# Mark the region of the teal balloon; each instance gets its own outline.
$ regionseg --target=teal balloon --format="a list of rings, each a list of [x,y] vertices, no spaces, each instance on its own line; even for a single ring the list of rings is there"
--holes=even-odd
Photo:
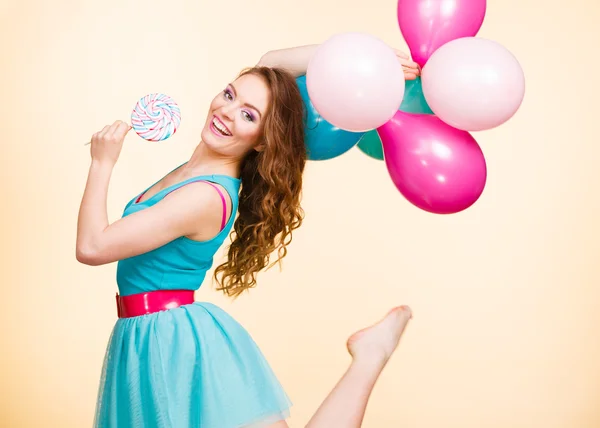
[[[405,88],[405,93],[399,110],[407,113],[430,114],[434,114],[427,103],[423,94],[421,78],[417,77],[416,79],[406,81]],[[384,160],[382,144],[378,134],[375,129],[366,133],[358,143],[358,147],[362,152],[371,157],[378,160]]]
[[[309,160],[328,160],[339,156],[347,152],[354,147],[365,134],[364,132],[352,132],[341,129],[324,120],[314,107],[309,97],[306,85],[306,76],[301,76],[296,79],[305,107],[306,112],[305,125],[305,143]]]
[[[380,139],[376,131],[369,131],[362,137],[358,144],[358,147],[362,152],[371,157],[378,160],[384,160],[383,147]]]
[[[427,103],[423,93],[421,78],[420,76],[413,80],[406,81],[405,92],[404,98],[399,110],[407,113],[428,114],[434,114]]]

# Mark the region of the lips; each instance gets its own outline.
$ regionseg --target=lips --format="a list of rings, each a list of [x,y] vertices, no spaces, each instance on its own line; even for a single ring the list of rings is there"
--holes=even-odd
[[[211,123],[211,127],[213,130],[213,132],[215,132],[222,136],[232,136],[232,134],[228,127],[216,116],[213,116],[213,119]]]

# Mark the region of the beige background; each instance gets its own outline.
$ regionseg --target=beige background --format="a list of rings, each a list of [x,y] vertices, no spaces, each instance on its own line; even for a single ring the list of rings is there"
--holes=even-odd
[[[598,164],[598,56],[600,6],[593,0],[491,0],[480,36],[496,40],[517,55],[527,76],[527,93],[521,109],[511,121],[496,129],[475,134],[487,157],[490,178],[481,200],[468,211],[452,216],[432,216],[409,205],[394,188],[383,163],[368,158],[356,149],[337,159],[307,166],[304,204],[307,222],[296,234],[282,273],[275,269],[262,275],[259,288],[232,304],[206,283],[196,297],[222,306],[248,328],[263,350],[295,403],[291,426],[302,427],[347,366],[345,339],[354,331],[376,320],[393,305],[410,304],[416,314],[397,353],[385,371],[370,401],[364,427],[465,428],[596,428],[600,426],[600,311]],[[394,0],[355,1],[307,0],[301,2],[266,0],[228,2],[111,0],[4,1],[1,6],[2,164],[2,279],[0,321],[0,426],[81,428],[91,426],[101,361],[114,320],[115,264],[94,268],[77,264],[74,255],[76,217],[89,163],[89,149],[81,145],[97,130],[117,119],[127,120],[134,102],[145,93],[164,92],[175,98],[183,110],[182,127],[171,140],[153,145],[130,134],[116,169],[109,195],[109,217],[116,220],[127,200],[190,155],[199,135],[210,100],[243,67],[252,65],[269,49],[319,42],[338,32],[364,30],[396,47],[406,49],[397,26]]]

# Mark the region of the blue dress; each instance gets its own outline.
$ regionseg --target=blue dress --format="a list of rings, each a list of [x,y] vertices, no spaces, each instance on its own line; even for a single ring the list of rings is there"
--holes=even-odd
[[[99,428],[229,428],[263,427],[288,417],[291,403],[263,355],[247,331],[219,307],[209,303],[196,302],[181,307],[142,316],[118,319],[111,334],[103,366],[94,423]],[[214,255],[231,231],[237,210],[240,180],[219,174],[192,178],[165,189],[139,204],[134,197],[126,206],[123,217],[158,203],[169,192],[194,181],[206,181],[218,184],[225,188],[232,201],[232,213],[223,230],[213,239],[201,242],[181,237],[149,252],[119,261],[117,267],[117,279],[119,292],[122,296],[164,289],[198,290],[212,264]]]

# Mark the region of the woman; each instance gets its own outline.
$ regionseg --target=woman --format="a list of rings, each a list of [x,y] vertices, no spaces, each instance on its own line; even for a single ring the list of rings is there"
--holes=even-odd
[[[110,177],[130,126],[118,120],[94,135],[91,141],[91,164],[79,214],[77,237],[77,260],[88,265],[99,265],[117,261],[118,319],[109,342],[102,373],[95,420],[96,427],[171,427],[176,428],[285,427],[290,401],[249,334],[227,314],[213,304],[194,302],[193,295],[212,265],[214,255],[232,229],[236,232],[225,262],[216,268],[215,275],[223,292],[233,297],[256,285],[256,274],[269,264],[269,256],[276,251],[278,260],[285,256],[292,231],[301,225],[300,192],[306,159],[303,128],[304,107],[294,77],[304,74],[315,45],[270,52],[253,68],[245,71],[213,99],[200,141],[191,158],[127,203],[122,218],[112,224],[108,223],[106,202]],[[408,308],[399,306],[374,326],[353,335],[347,343],[353,360],[349,369],[309,422],[310,427],[360,427],[370,390],[397,345],[411,314]],[[407,79],[418,74],[417,65],[403,58]]]

